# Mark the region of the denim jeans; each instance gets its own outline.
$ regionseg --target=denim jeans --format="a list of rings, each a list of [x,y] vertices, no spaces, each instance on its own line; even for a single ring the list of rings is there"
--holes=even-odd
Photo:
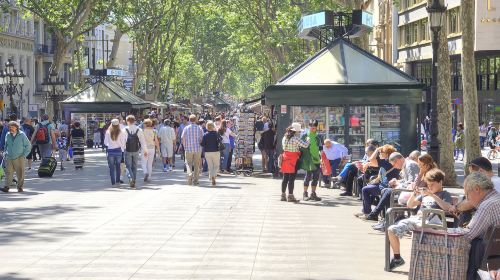
[[[371,211],[371,215],[376,215],[380,214],[385,208],[385,210],[389,208],[390,206],[390,199],[393,189],[391,188],[384,188],[381,192],[381,197],[379,202],[375,209]]]
[[[265,150],[265,152],[268,157],[267,171],[270,173],[273,173],[274,169],[274,155],[275,151],[273,150]]]
[[[375,197],[381,194],[381,189],[380,191],[379,185],[368,185],[364,187],[363,187],[362,191],[363,199],[363,213],[366,214],[370,214],[372,211],[371,206],[373,201]]]
[[[46,143],[48,144],[38,144],[38,145],[42,159],[45,158],[51,157],[52,153],[52,144],[50,143]]]
[[[338,173],[337,174],[337,170],[341,162],[341,161],[340,157],[339,159],[331,160],[329,160],[331,166],[332,174],[333,177],[336,177]]]
[[[125,163],[128,173],[129,179],[135,181],[137,176],[137,169],[138,165],[139,153],[137,152],[126,152],[124,153],[125,159]]]
[[[107,158],[110,175],[112,185],[115,185],[117,181],[118,183],[120,180],[121,173],[120,164],[122,155],[118,156],[114,155],[112,156],[108,155]]]
[[[224,143],[224,145],[225,149],[221,152],[221,167],[220,165],[221,170],[225,170],[227,166],[229,158],[230,148],[230,143]]]

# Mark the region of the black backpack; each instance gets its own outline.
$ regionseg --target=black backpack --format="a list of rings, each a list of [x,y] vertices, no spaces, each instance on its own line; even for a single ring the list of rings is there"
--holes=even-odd
[[[138,152],[140,148],[140,143],[138,135],[139,130],[138,128],[134,134],[131,134],[129,130],[127,129],[126,129],[128,136],[127,135],[126,148],[126,152]]]

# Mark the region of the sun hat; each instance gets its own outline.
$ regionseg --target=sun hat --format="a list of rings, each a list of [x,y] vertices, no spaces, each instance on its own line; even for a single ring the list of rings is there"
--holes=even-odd
[[[119,120],[117,119],[112,119],[111,122],[111,124],[115,126],[120,124]]]
[[[300,132],[302,130],[301,128],[301,124],[297,122],[295,122],[291,124],[292,128],[291,130],[296,132]]]

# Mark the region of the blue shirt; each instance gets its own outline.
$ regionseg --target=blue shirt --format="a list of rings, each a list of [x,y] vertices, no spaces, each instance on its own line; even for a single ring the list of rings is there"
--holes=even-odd
[[[8,125],[6,122],[3,127],[2,132],[0,136],[0,150],[3,151],[4,151],[5,145],[5,138],[8,132],[9,132]]]

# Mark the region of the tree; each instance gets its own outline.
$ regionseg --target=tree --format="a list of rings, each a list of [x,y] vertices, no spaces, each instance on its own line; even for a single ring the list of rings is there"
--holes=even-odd
[[[446,173],[445,185],[452,186],[456,185],[456,175],[453,154],[454,148],[451,131],[452,131],[451,98],[450,61],[448,43],[446,28],[442,28],[439,37],[438,64],[438,78],[437,82],[438,86],[438,94],[437,98],[438,114],[439,117],[437,121],[439,134],[438,135],[438,139],[440,147],[440,161],[437,165]],[[445,14],[443,21],[446,22],[446,16]]]
[[[55,46],[53,62],[50,68],[50,73],[57,75],[64,61],[65,56],[75,44],[80,37],[106,20],[112,8],[117,0],[102,1],[98,0],[19,0],[18,4],[28,12],[40,18],[52,33],[55,37]]]
[[[476,78],[476,70],[474,54],[474,42],[475,36],[474,19],[475,1],[473,0],[461,0],[461,9],[462,45],[462,53],[461,58],[463,93],[464,115],[465,137],[465,152],[464,163],[481,156],[481,151],[479,139],[478,99],[477,95]],[[466,172],[468,175],[468,169],[466,168]]]

